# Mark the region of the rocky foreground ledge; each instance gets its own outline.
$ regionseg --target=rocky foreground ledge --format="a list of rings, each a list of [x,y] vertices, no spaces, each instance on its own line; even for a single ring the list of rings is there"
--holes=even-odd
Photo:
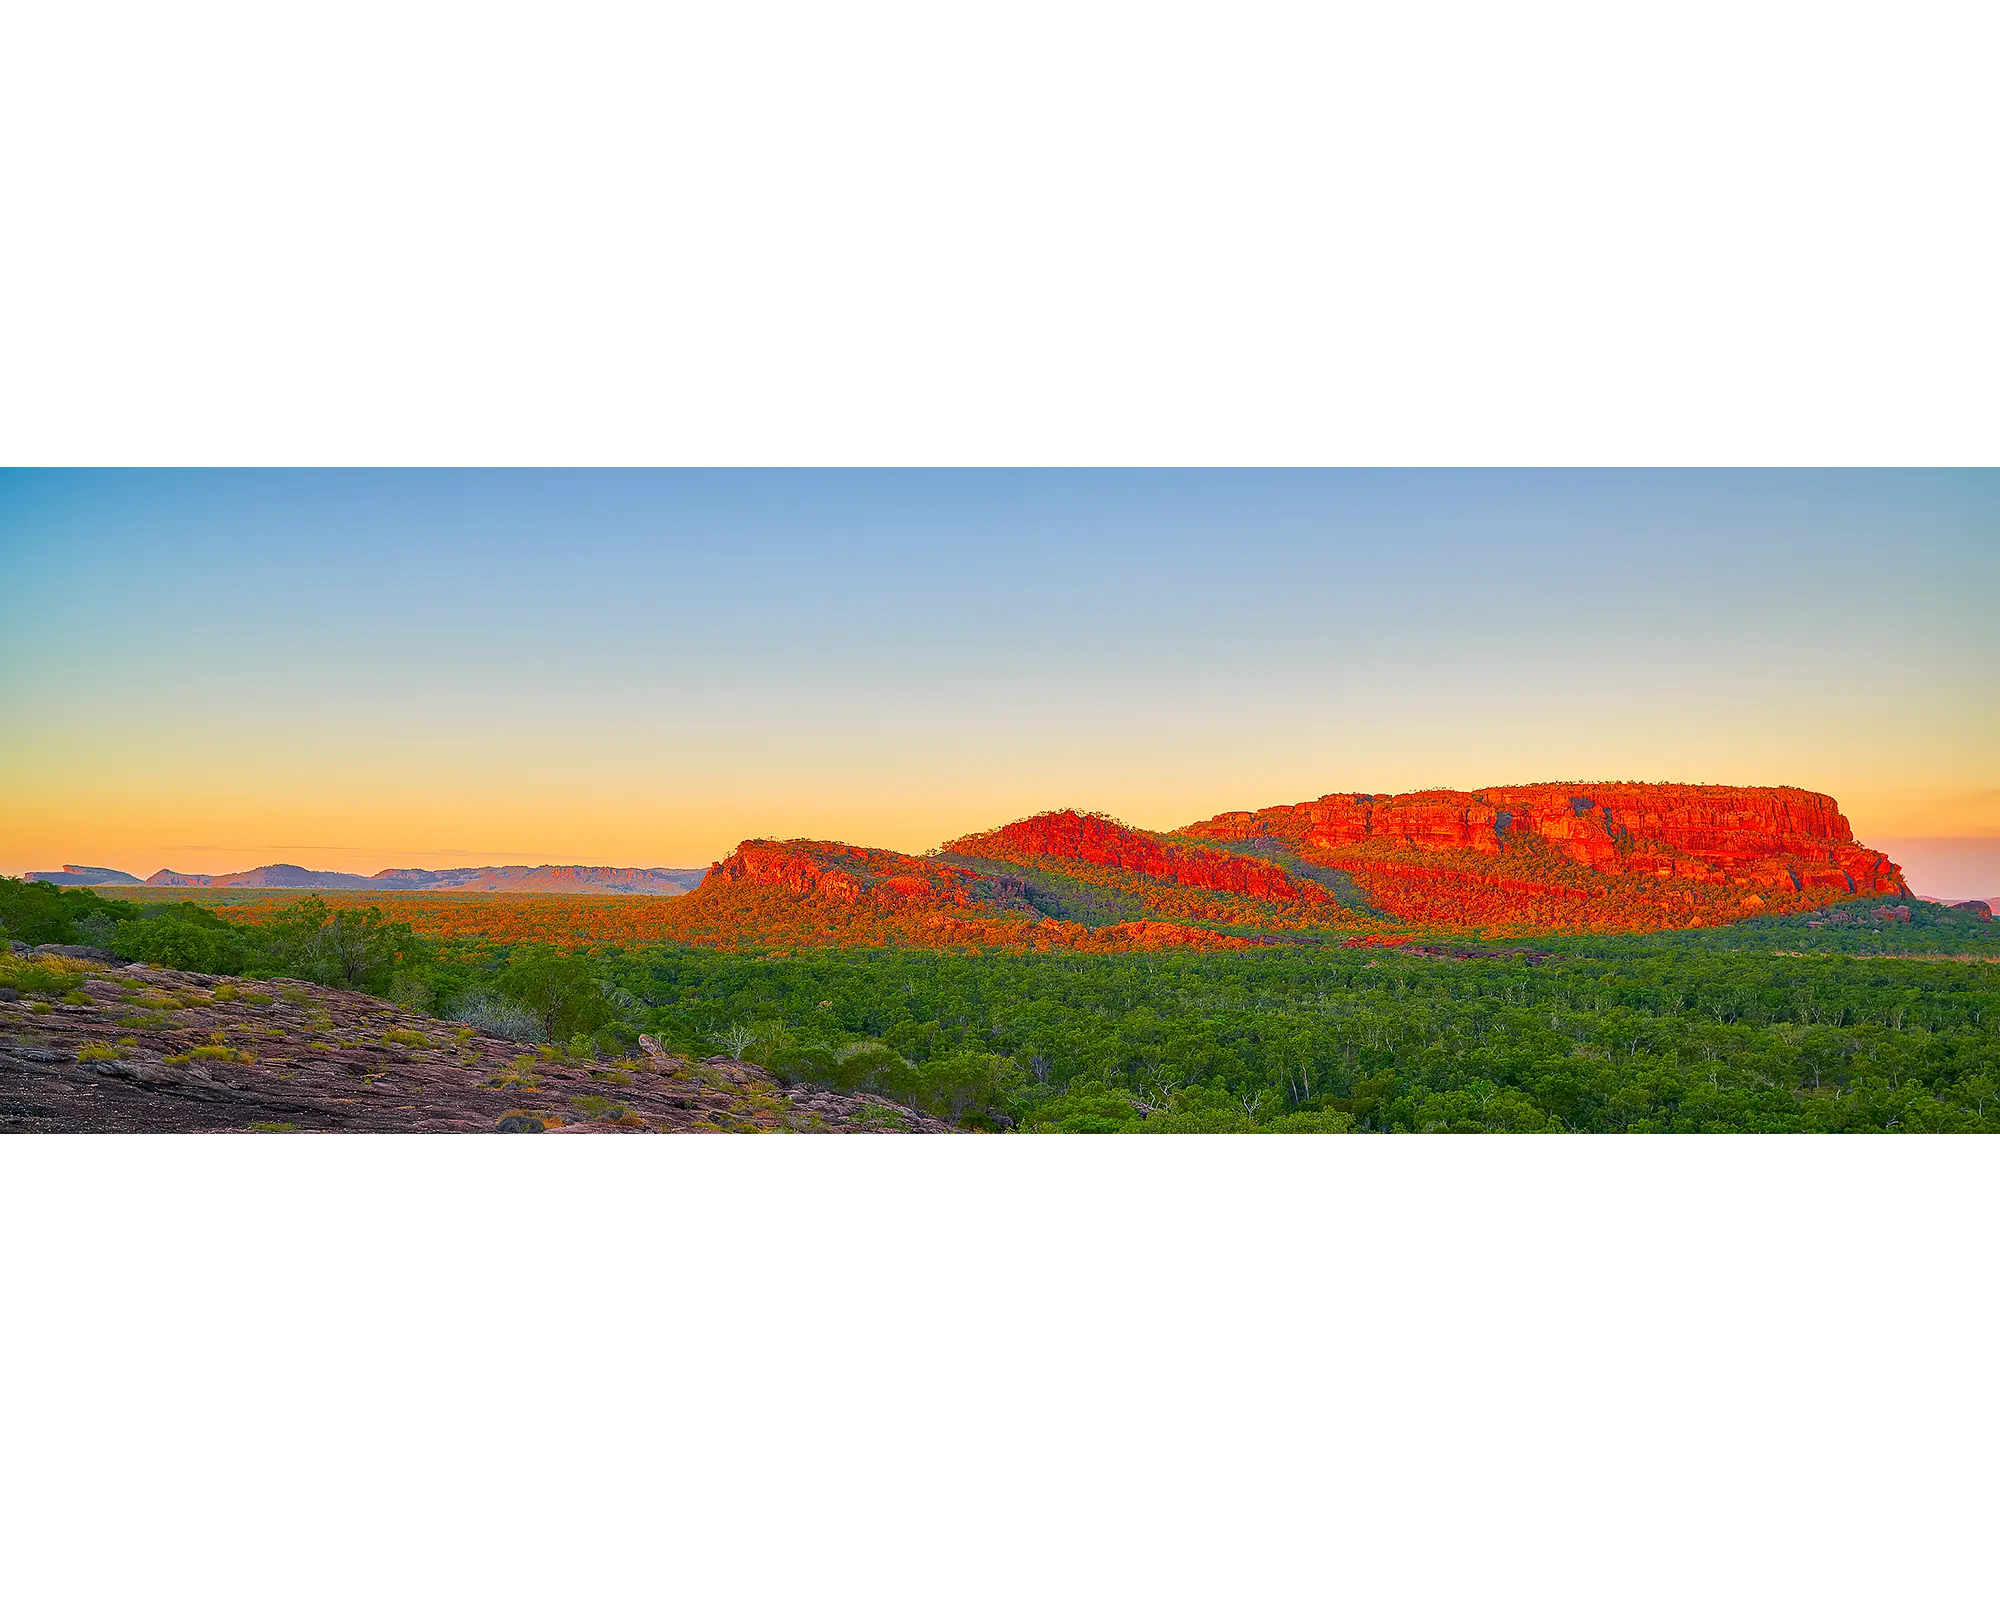
[[[692,1060],[671,1056],[648,1038],[635,1058],[618,1062],[553,1058],[522,1044],[410,1011],[375,997],[289,980],[222,978],[117,962],[95,953],[46,947],[34,953],[36,964],[54,964],[75,982],[59,994],[0,992],[0,1132],[167,1132],[946,1133],[962,1131],[877,1096],[839,1094],[803,1085],[788,1090],[756,1066],[723,1056]]]

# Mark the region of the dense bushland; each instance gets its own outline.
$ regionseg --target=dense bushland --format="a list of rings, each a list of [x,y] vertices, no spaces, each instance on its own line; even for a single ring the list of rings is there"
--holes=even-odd
[[[1982,963],[1795,955],[1663,947],[1635,939],[1617,953],[1561,953],[1537,966],[1521,956],[1458,962],[1388,950],[1101,956],[852,952],[777,960],[690,950],[630,951],[610,962],[626,988],[651,1002],[650,1025],[671,1036],[769,1035],[781,1050],[822,1062],[869,1041],[918,1066],[981,1052],[1013,1061],[1022,1073],[1006,1111],[1028,1128],[1062,1131],[1735,1131],[2000,1130],[2000,968]]]
[[[543,944],[427,940],[373,906],[300,897],[257,924],[229,924],[198,904],[132,906],[74,890],[0,880],[0,923],[30,942],[95,943],[132,958],[199,971],[294,976],[385,995],[407,1005],[582,1052],[621,1053],[647,1030],[681,1053],[738,1052],[782,1077],[875,1092],[975,1126],[1073,1132],[1344,1131],[2000,1131],[2000,965],[1939,954],[1992,952],[2000,941],[1970,914],[1917,906],[1909,923],[1881,923],[1864,904],[1847,925],[1809,928],[1802,916],[1689,932],[1560,940],[1463,962],[1394,949],[1278,949],[1210,953],[840,950],[786,957],[653,944],[566,953]]]

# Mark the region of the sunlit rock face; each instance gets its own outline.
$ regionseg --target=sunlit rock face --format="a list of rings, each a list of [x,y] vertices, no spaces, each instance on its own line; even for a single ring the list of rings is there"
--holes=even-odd
[[[1812,908],[1855,896],[1908,893],[1899,867],[1860,843],[1832,798],[1801,789],[1622,783],[1541,784],[1403,794],[1336,793],[1293,805],[1226,813],[1171,833],[1147,832],[1089,812],[1057,810],[956,839],[925,857],[822,841],[747,840],[686,899],[687,936],[796,943],[898,943],[1078,948],[1227,947],[1368,935],[1385,927],[1505,934],[1643,930],[1710,925]]]
[[[1316,883],[1296,878],[1281,867],[1258,858],[1209,849],[1137,830],[1095,814],[1059,810],[1018,821],[992,831],[955,840],[943,847],[948,854],[1015,862],[1062,862],[1114,868],[1193,888],[1223,890],[1277,902],[1332,902],[1332,897]]]
[[[1335,794],[1294,805],[1223,814],[1180,830],[1189,837],[1227,841],[1278,840],[1311,859],[1348,869],[1380,905],[1437,926],[1659,927],[1723,921],[1852,895],[1907,893],[1901,870],[1882,853],[1859,844],[1833,798],[1801,789],[1582,781],[1393,795]]]

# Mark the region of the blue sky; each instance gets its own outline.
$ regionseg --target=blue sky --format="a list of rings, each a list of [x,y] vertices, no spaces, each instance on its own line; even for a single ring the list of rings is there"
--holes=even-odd
[[[11,753],[0,871],[70,860],[208,869],[285,857],[358,867],[465,856],[699,865],[753,835],[836,837],[909,849],[1052,804],[1098,807],[1148,827],[1341,789],[1387,790],[1584,776],[1800,784],[1836,793],[1865,838],[2000,836],[1991,610],[2000,542],[2000,477],[1990,473],[228,473],[0,474],[0,568],[8,625],[0,642],[0,733]]]

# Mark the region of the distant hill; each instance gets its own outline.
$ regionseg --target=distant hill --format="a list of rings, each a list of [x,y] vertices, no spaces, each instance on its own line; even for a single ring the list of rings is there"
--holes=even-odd
[[[694,888],[705,875],[704,868],[635,868],[543,865],[438,869],[386,869],[365,881],[370,888],[448,889],[459,892],[680,895]]]
[[[1932,895],[1919,895],[1915,898],[1928,903],[1959,910],[1978,910],[1983,907],[1988,916],[2000,910],[2000,896],[1958,900]]]
[[[357,889],[377,887],[370,878],[362,875],[308,870],[294,865],[276,864],[231,874],[185,874],[162,868],[143,881],[149,886],[192,887],[253,887],[319,889]]]
[[[371,876],[305,869],[291,864],[277,864],[229,874],[186,874],[163,869],[143,881],[150,886],[182,887],[287,888],[314,890],[449,890],[457,892],[681,895],[703,878],[703,869],[542,866],[473,867],[445,869],[391,868]],[[127,875],[87,882],[141,882]]]
[[[67,864],[59,871],[28,872],[24,875],[25,881],[33,882],[40,881],[65,886],[139,885],[142,880],[131,874],[113,869],[71,864]]]

